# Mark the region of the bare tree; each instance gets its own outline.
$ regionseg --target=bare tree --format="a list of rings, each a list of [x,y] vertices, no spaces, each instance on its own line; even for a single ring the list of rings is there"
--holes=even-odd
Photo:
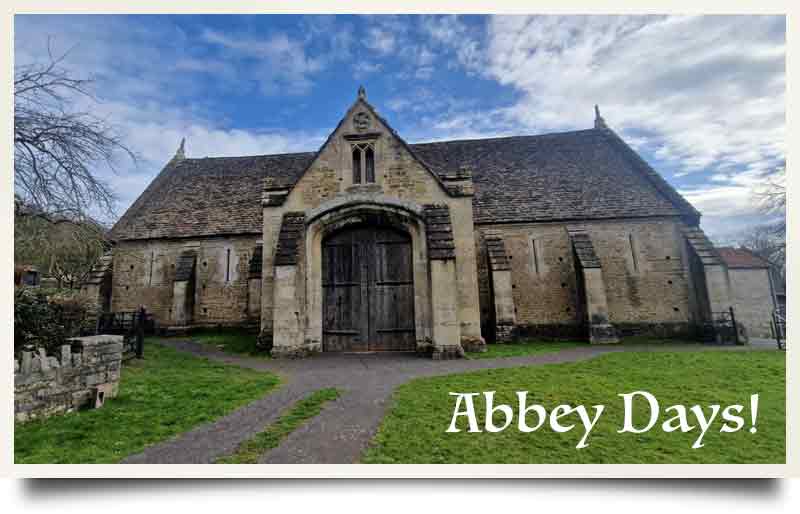
[[[89,276],[93,267],[104,253],[110,247],[106,237],[106,228],[97,222],[83,222],[77,223],[65,218],[54,219],[33,215],[28,215],[15,218],[14,244],[15,262],[36,266],[40,272],[56,280],[58,288],[78,288]]]
[[[786,275],[786,253],[785,232],[778,231],[774,226],[778,223],[786,223],[784,222],[776,222],[775,224],[771,224],[754,227],[744,232],[740,239],[740,245],[768,262],[772,265],[773,278],[779,284],[784,284]]]
[[[753,192],[763,214],[775,217],[774,221],[754,227],[743,233],[740,241],[741,245],[772,264],[772,269],[776,282],[781,285],[785,284],[786,272],[786,178],[785,166],[777,171],[761,186]]]
[[[761,186],[754,191],[754,195],[759,203],[760,208],[764,214],[779,216],[779,219],[769,225],[770,230],[774,232],[781,232],[785,234],[786,226],[785,218],[786,204],[786,175],[785,166],[776,172]]]
[[[112,217],[114,212],[114,195],[108,184],[98,177],[96,170],[103,165],[116,172],[117,159],[121,153],[136,162],[135,155],[124,143],[115,128],[102,119],[88,112],[76,110],[77,100],[84,99],[96,104],[97,100],[90,89],[91,80],[75,77],[62,66],[65,56],[53,57],[48,40],[48,62],[16,67],[14,79],[14,158],[15,214],[20,217],[33,215],[44,218],[79,221],[86,220],[90,211]]]

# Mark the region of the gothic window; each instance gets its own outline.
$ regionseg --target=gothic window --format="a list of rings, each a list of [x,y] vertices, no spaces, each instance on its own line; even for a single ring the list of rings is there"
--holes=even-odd
[[[365,150],[365,182],[370,183],[375,183],[374,162],[374,150],[370,147]]]
[[[360,142],[353,144],[352,149],[353,179],[353,184],[368,183],[375,183],[375,154],[373,142]]]
[[[361,150],[357,147],[353,147],[352,155],[353,169],[353,183],[357,184],[361,183]]]

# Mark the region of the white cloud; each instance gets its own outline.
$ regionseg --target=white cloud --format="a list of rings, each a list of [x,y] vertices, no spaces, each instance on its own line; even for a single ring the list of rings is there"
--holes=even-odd
[[[69,64],[81,73],[97,77],[109,116],[120,121],[147,164],[129,178],[115,180],[123,194],[131,198],[141,191],[132,186],[140,176],[150,178],[173,153],[181,137],[187,136],[190,156],[241,154],[294,150],[299,140],[307,150],[320,134],[296,134],[230,129],[222,112],[206,112],[203,102],[186,106],[185,98],[203,94],[211,75],[216,88],[228,88],[237,93],[255,88],[268,95],[305,94],[312,90],[322,73],[349,59],[356,80],[381,71],[398,79],[386,106],[401,118],[415,120],[403,135],[416,141],[546,132],[591,127],[594,103],[599,103],[606,122],[661,170],[670,169],[672,182],[706,215],[703,223],[721,231],[759,217],[750,191],[765,174],[783,165],[785,153],[785,38],[783,17],[743,16],[682,17],[602,16],[499,16],[484,20],[458,16],[368,16],[360,38],[349,17],[304,17],[301,30],[268,34],[202,31],[208,52],[196,52],[196,42],[158,17],[151,24],[133,24],[119,17],[48,18],[16,16],[15,21],[15,56],[19,63],[34,58],[44,46],[44,34],[55,34],[61,50],[80,43],[69,55]],[[506,86],[505,104],[486,98],[459,96],[459,91],[438,90],[437,72],[450,69]]]
[[[312,134],[297,132],[260,132],[222,127],[213,121],[196,117],[178,109],[172,109],[150,103],[139,106],[119,103],[105,103],[98,106],[101,115],[124,130],[126,143],[140,156],[137,167],[122,159],[120,173],[114,174],[108,169],[99,169],[97,173],[111,184],[118,198],[119,214],[132,203],[174,154],[181,139],[186,137],[186,155],[191,158],[269,154],[305,151],[319,146],[325,137],[323,133]]]
[[[381,63],[375,63],[364,61],[359,60],[353,64],[353,74],[355,79],[359,80],[371,74],[382,70],[383,66]]]
[[[514,126],[518,132],[536,133],[590,127],[593,119],[592,105],[599,103],[606,122],[641,151],[645,150],[686,180],[700,172],[713,177],[714,185],[683,190],[688,199],[709,216],[756,216],[751,196],[754,177],[782,167],[785,157],[785,37],[783,17],[746,16],[665,17],[623,16],[496,16],[489,20],[485,37],[455,17],[429,18],[422,22],[432,39],[453,49],[458,66],[516,90],[520,99],[493,112],[495,127]],[[487,113],[465,111],[450,121],[466,130],[485,131]]]
[[[461,65],[469,72],[475,72],[483,67],[486,56],[485,52],[481,47],[481,42],[485,36],[482,32],[478,33],[471,29],[456,14],[446,16],[426,16],[422,18],[421,29],[435,42],[446,47],[450,47],[455,52],[455,61],[450,61],[449,66]]]
[[[379,27],[371,27],[367,32],[367,38],[364,43],[366,47],[379,53],[380,54],[388,54],[393,52],[395,48],[396,40],[395,36],[389,31]]]
[[[52,41],[54,53],[58,55],[71,48],[62,65],[77,77],[94,77],[99,104],[82,97],[74,98],[74,110],[90,112],[120,129],[126,145],[140,157],[136,165],[120,156],[116,173],[106,167],[98,167],[94,172],[109,184],[117,196],[117,210],[120,215],[139,195],[174,154],[182,137],[187,138],[187,156],[194,157],[266,154],[310,150],[320,145],[326,134],[305,132],[245,130],[227,126],[224,112],[208,112],[206,106],[185,101],[200,92],[202,81],[196,80],[199,74],[214,76],[215,85],[225,81],[236,87],[241,71],[265,78],[261,88],[266,91],[275,84],[301,89],[311,85],[311,76],[323,67],[322,58],[307,56],[303,45],[283,34],[261,40],[232,39],[224,35],[206,32],[208,38],[227,52],[228,57],[262,59],[260,66],[238,68],[232,60],[212,56],[196,57],[188,48],[179,31],[153,23],[143,27],[117,17],[86,17],[54,18],[38,16],[15,19],[15,64],[41,62],[47,58],[47,34],[55,34]],[[274,69],[265,71],[272,64]]]
[[[658,149],[656,156],[688,172],[715,170],[721,166],[779,166],[784,154],[784,37],[774,18],[733,16],[729,17],[531,17],[498,17],[491,20],[487,74],[519,90],[524,95],[521,101],[506,111],[507,116],[530,128],[555,129],[589,125],[592,103],[600,103],[607,123],[621,131],[645,131]]]
[[[203,32],[203,41],[217,45],[231,52],[233,56],[252,60],[252,66],[248,66],[249,77],[259,79],[261,91],[265,94],[306,94],[313,85],[312,76],[324,68],[325,63],[322,58],[309,56],[302,41],[291,39],[286,33],[275,33],[266,38],[249,37],[240,34],[230,35],[208,29]]]
[[[404,110],[412,106],[412,102],[408,99],[404,97],[397,97],[389,99],[386,103],[387,107],[392,111],[399,112]]]

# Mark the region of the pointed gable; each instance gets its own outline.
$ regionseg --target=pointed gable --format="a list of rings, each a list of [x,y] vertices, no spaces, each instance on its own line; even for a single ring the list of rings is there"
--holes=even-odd
[[[357,98],[311,160],[299,179],[288,192],[288,196],[303,196],[303,202],[294,202],[299,206],[312,207],[337,194],[349,191],[356,192],[361,187],[381,189],[386,193],[402,197],[413,194],[425,196],[462,196],[472,192],[461,187],[464,176],[439,175],[428,166],[366,99],[366,93],[362,86],[359,90]],[[298,193],[293,191],[296,187],[302,190]]]

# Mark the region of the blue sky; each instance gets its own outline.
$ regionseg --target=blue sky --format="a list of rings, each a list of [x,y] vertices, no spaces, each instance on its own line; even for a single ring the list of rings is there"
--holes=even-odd
[[[593,105],[598,102],[605,120],[704,214],[703,227],[718,240],[728,239],[746,227],[764,221],[751,192],[785,163],[785,19],[781,16],[716,16],[694,17],[636,16],[322,16],[267,15],[255,16],[15,16],[15,59],[20,65],[45,58],[48,38],[55,54],[69,51],[64,63],[78,75],[93,77],[100,104],[90,109],[118,126],[141,159],[136,167],[124,162],[118,175],[98,170],[115,187],[120,215],[174,153],[181,138],[186,137],[189,157],[259,154],[316,150],[353,100],[359,83],[366,86],[369,100],[408,142],[540,133],[589,128],[593,121]]]

